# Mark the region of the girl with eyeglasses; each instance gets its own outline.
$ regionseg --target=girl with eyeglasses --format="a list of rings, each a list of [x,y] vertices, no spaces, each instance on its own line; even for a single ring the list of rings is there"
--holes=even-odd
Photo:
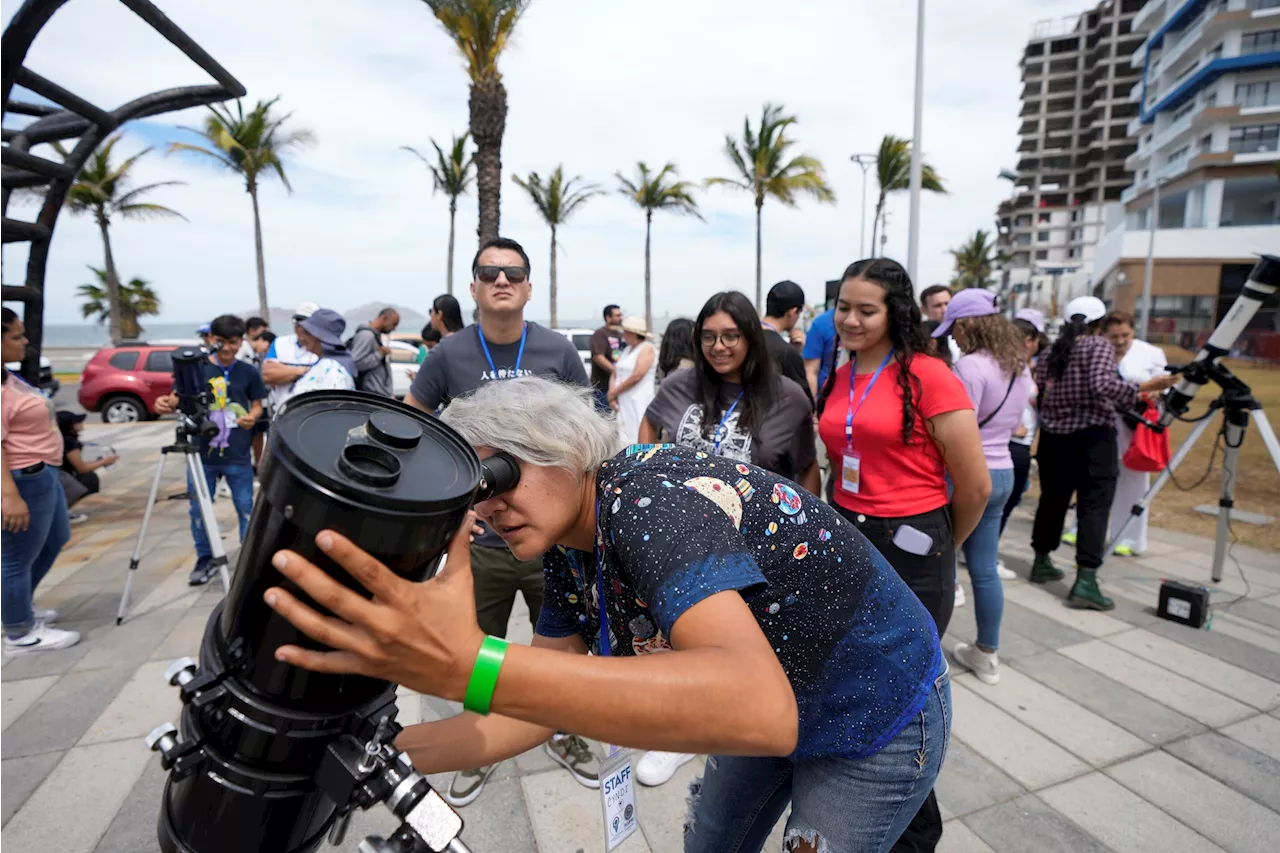
[[[641,422],[639,437],[641,444],[667,440],[711,454],[757,465],[792,479],[816,495],[820,489],[820,474],[817,466],[812,424],[805,392],[796,382],[780,376],[767,346],[757,313],[746,296],[737,292],[721,292],[710,297],[695,321],[693,332],[693,368],[677,370],[664,380]]]

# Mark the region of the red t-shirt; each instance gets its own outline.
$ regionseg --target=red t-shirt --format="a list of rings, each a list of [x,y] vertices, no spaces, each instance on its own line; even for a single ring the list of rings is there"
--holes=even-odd
[[[853,420],[853,445],[860,457],[860,493],[847,493],[841,486],[842,457],[846,448],[845,422],[849,407],[849,378],[853,365],[848,363],[837,370],[834,385],[820,421],[819,431],[831,461],[835,503],[849,510],[878,517],[905,517],[932,511],[949,503],[942,455],[927,431],[926,420],[940,414],[974,407],[962,383],[940,359],[916,354],[910,365],[916,414],[911,445],[902,444],[902,390],[898,383],[900,368],[896,360],[885,367]],[[858,374],[853,381],[855,406],[874,374]]]

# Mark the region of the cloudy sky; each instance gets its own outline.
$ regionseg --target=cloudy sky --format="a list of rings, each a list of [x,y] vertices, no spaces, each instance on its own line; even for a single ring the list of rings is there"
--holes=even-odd
[[[722,141],[769,100],[799,118],[796,150],[821,158],[838,199],[836,205],[764,206],[764,282],[793,278],[814,301],[859,251],[861,172],[849,155],[874,150],[883,134],[911,136],[915,4],[909,0],[607,0],[533,0],[501,65],[510,98],[503,152],[502,232],[523,242],[533,259],[533,318],[547,317],[549,232],[509,175],[551,171],[559,163],[610,192],[589,202],[560,233],[559,283],[561,319],[593,318],[606,300],[642,311],[644,214],[616,192],[615,171],[672,161],[686,180],[729,174]],[[374,300],[425,308],[445,287],[448,199],[432,194],[429,173],[401,145],[423,148],[467,129],[467,77],[454,47],[421,0],[158,0],[157,4],[247,86],[249,100],[279,96],[298,124],[313,129],[318,141],[287,164],[294,193],[268,182],[262,193],[268,289],[273,306],[312,300],[343,311]],[[947,196],[924,196],[920,286],[949,279],[952,248],[977,228],[991,229],[995,205],[1010,189],[996,174],[1015,163],[1020,53],[1035,21],[1081,12],[1081,0],[931,0],[927,15],[923,150],[950,190]],[[162,154],[167,141],[185,138],[179,126],[200,124],[202,111],[192,110],[125,127],[124,154],[156,146],[136,169],[139,181],[184,181],[153,196],[190,220],[116,223],[112,241],[120,273],[150,279],[163,299],[162,320],[185,321],[256,307],[251,210],[241,182],[200,162]],[[204,74],[115,0],[74,0],[54,16],[28,54],[27,66],[108,109],[155,89],[209,81]],[[654,314],[693,315],[712,291],[754,288],[754,210],[747,194],[715,187],[698,194],[706,222],[660,213],[653,223]],[[63,214],[57,226],[48,272],[47,322],[79,322],[78,306],[70,296],[103,256],[95,225]],[[467,311],[469,260],[475,246],[476,204],[474,194],[460,199],[455,285]],[[887,254],[905,261],[908,209],[905,192],[889,203]],[[4,255],[5,283],[21,283],[26,248],[9,244]]]

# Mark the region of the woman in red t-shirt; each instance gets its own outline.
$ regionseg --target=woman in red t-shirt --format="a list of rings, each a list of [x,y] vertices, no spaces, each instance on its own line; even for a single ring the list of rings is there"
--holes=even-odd
[[[939,358],[929,356],[911,279],[901,265],[885,258],[857,261],[844,271],[834,316],[838,343],[852,353],[850,362],[830,373],[818,401],[819,431],[832,465],[832,506],[864,534],[900,575],[933,617],[940,637],[945,633],[954,607],[955,551],[978,524],[992,487],[973,406],[962,383]],[[942,834],[942,819],[932,790],[903,835],[917,849],[933,849]],[[948,502],[947,473],[954,484],[954,495]]]
[[[926,344],[910,278],[900,264],[887,259],[869,259],[852,264],[844,273],[834,317],[840,345],[851,351],[851,361],[830,375],[821,395],[819,430],[831,461],[834,506],[863,532],[895,568],[934,617],[940,635],[944,634],[953,609],[955,551],[980,520],[991,487],[972,403],[959,379],[939,359],[926,355]],[[954,484],[954,497],[948,499],[947,473]]]

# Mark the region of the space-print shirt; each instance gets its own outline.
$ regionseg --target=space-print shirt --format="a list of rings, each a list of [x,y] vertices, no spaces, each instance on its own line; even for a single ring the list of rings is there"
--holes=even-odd
[[[598,475],[597,539],[603,556],[602,575],[611,655],[634,655],[666,651],[673,625],[689,607],[721,591],[740,591],[791,682],[799,707],[799,737],[793,758],[865,757],[884,747],[922,707],[944,666],[934,622],[911,591],[863,535],[822,502],[783,478],[757,467],[672,445],[634,445],[604,465]],[[549,637],[579,636],[600,652],[596,554],[556,546],[544,557],[545,593],[536,633]]]
[[[737,406],[724,422],[718,454],[728,459],[754,464],[792,479],[802,474],[816,458],[812,410],[806,391],[789,378],[780,377],[776,403],[770,411],[753,416],[754,423],[751,430],[743,429],[740,420],[742,404]],[[675,372],[664,380],[644,416],[659,431],[662,440],[710,453],[716,453],[715,435],[721,418],[734,404],[742,390],[739,384],[721,383],[718,410],[709,427],[703,426],[703,407],[699,398],[697,367]]]

